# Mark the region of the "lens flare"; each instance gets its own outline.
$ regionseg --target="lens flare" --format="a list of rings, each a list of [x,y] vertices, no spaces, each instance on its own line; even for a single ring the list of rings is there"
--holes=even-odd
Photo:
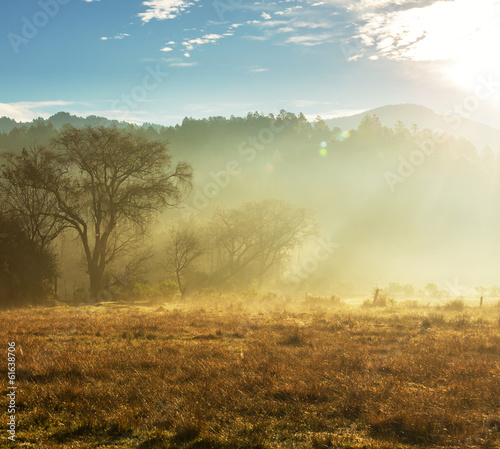
[[[275,167],[273,163],[267,163],[266,166],[266,171],[270,173],[274,171],[275,169]]]
[[[348,131],[342,131],[338,133],[337,133],[335,137],[337,141],[341,141],[342,142],[348,139],[351,135],[352,134]]]

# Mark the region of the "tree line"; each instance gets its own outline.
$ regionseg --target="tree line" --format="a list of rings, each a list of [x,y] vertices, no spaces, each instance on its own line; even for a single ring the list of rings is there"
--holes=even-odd
[[[478,236],[476,229],[481,226],[482,238],[496,244],[497,203],[500,197],[496,188],[499,159],[488,147],[479,153],[470,142],[444,135],[436,144],[432,154],[419,165],[412,165],[413,175],[407,171],[412,153],[434,138],[430,130],[407,129],[401,122],[392,128],[383,127],[376,116],[367,116],[355,131],[330,130],[319,117],[311,124],[304,116],[282,111],[278,115],[250,113],[245,117],[215,117],[199,120],[187,118],[174,128],[153,125],[87,126],[84,118],[74,126],[62,124],[69,117],[59,116],[57,122],[39,120],[27,126],[0,135],[0,147],[6,150],[0,163],[2,221],[0,235],[13,235],[7,228],[14,226],[20,233],[15,240],[29,242],[22,250],[45,253],[57,261],[55,246],[58,236],[66,235],[77,238],[92,297],[110,283],[110,267],[122,266],[130,279],[138,277],[139,267],[152,260],[149,235],[156,216],[167,210],[167,218],[177,216],[181,207],[191,206],[191,199],[213,179],[208,175],[224,168],[228,160],[237,159],[244,171],[242,176],[232,178],[231,183],[201,211],[202,220],[196,224],[178,223],[168,233],[168,242],[155,243],[155,249],[171,258],[157,263],[184,294],[193,288],[207,286],[247,286],[253,282],[263,284],[272,277],[280,278],[287,269],[287,259],[307,239],[302,237],[294,244],[272,247],[274,252],[264,254],[270,236],[258,235],[270,227],[274,209],[291,218],[275,225],[283,226],[282,233],[291,232],[285,226],[298,216],[312,227],[313,214],[294,204],[305,205],[316,211],[323,228],[330,227],[342,245],[336,252],[337,265],[323,264],[311,279],[319,285],[333,274],[349,279],[351,268],[376,253],[370,249],[376,242],[382,263],[371,265],[377,269],[394,256],[412,250],[414,241],[425,236],[424,244],[433,247],[451,237],[460,244]],[[236,151],[243,141],[247,150],[263,129],[279,129],[263,152],[258,149],[265,144],[259,141],[254,145],[257,155],[253,161]],[[7,246],[13,243],[4,237],[1,242],[2,285],[13,282],[12,259],[7,260]],[[45,273],[40,277],[45,283],[40,292],[52,289],[54,274]],[[384,173],[393,173],[395,192],[390,191]],[[241,205],[242,198],[254,200]],[[247,223],[265,223],[252,227]],[[281,198],[273,203],[267,198]]]
[[[51,280],[57,276],[57,256],[53,242],[64,232],[76,236],[83,255],[83,265],[88,276],[90,297],[97,299],[105,287],[111,267],[121,265],[132,274],[138,272],[138,267],[150,257],[146,243],[154,218],[165,210],[175,208],[182,204],[193,186],[193,169],[187,162],[174,162],[165,143],[115,128],[91,127],[79,129],[67,125],[51,139],[49,147],[34,145],[18,153],[5,151],[0,172],[1,198],[0,232],[3,237],[0,255],[0,299],[4,302],[26,300],[41,300],[52,290]],[[210,259],[209,282],[223,284],[230,279],[247,279],[254,276],[262,282],[268,271],[284,261],[291,251],[305,239],[317,231],[317,225],[309,211],[278,200],[246,203],[240,208],[217,210],[209,225],[195,225],[193,220],[178,221],[170,230],[162,262],[165,269],[175,281],[182,296],[186,293],[187,283],[196,261],[202,258]]]

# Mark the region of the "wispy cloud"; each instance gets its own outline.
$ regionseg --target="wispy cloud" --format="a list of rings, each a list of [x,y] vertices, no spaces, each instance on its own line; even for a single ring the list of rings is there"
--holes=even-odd
[[[197,62],[174,62],[169,64],[170,67],[192,67],[197,65]]]
[[[143,2],[144,6],[148,7],[147,12],[137,14],[145,24],[153,19],[159,20],[172,19],[190,7],[195,3],[193,1],[179,0],[152,0]]]
[[[242,37],[243,39],[257,41],[264,41],[269,39],[269,37],[267,36],[248,35],[247,35],[246,35]]]
[[[189,39],[182,42],[182,44],[185,48],[185,49],[189,51],[194,49],[196,45],[197,46],[202,45],[209,43],[214,43],[218,40],[224,37],[222,36],[224,35],[216,34],[207,34],[200,38]]]
[[[100,40],[104,40],[103,41],[112,39],[116,39],[120,40],[125,38],[126,37],[130,36],[129,34],[125,33],[120,33],[116,35],[111,37],[101,37]]]
[[[311,6],[320,6],[325,4],[339,7],[351,11],[362,12],[364,13],[378,10],[380,11],[386,8],[394,8],[408,5],[410,7],[428,5],[437,1],[451,1],[449,0],[359,0],[355,2],[345,2],[345,0],[325,0],[314,4]]]
[[[276,11],[275,14],[278,15],[292,15],[303,8],[303,7],[299,5],[299,6],[290,7],[284,10]]]
[[[272,38],[278,43],[301,45],[302,46],[313,46],[332,41],[334,34],[331,30],[334,28],[333,20],[315,8],[305,7],[299,5],[276,11],[272,13],[280,18],[271,20],[271,15],[264,13],[260,16],[266,20],[247,20],[246,25],[257,29],[261,32],[263,37],[259,39],[255,37],[247,36],[246,39],[259,40],[264,40]],[[287,36],[283,36],[286,32]]]
[[[289,24],[291,22],[284,20],[269,20],[263,21],[253,20],[247,22],[248,24],[266,28],[270,28],[278,26],[285,25]]]
[[[187,115],[191,116],[195,115],[196,116],[219,115],[224,114],[224,111],[230,110],[235,111],[242,107],[241,103],[237,102],[232,103],[228,102],[224,103],[210,102],[211,103],[198,103],[186,104],[183,108]],[[244,108],[245,112],[241,112],[245,114],[251,109],[257,107],[258,103],[249,102],[245,104]]]
[[[295,107],[302,108],[310,106],[327,105],[331,105],[332,103],[328,101],[307,100],[293,100],[291,104]]]
[[[247,71],[250,73],[261,73],[269,71],[269,69],[267,68],[263,68],[259,67],[257,68],[253,68]]]
[[[318,114],[317,113],[313,114],[305,114],[305,116],[309,121],[313,121],[319,114],[323,120],[342,117],[346,117],[356,115],[367,111],[367,109],[338,109],[334,110],[326,111],[322,113]]]
[[[306,46],[314,46],[329,42],[332,40],[332,36],[329,34],[323,34],[319,35],[302,35],[294,36],[287,38],[285,42],[295,44]]]
[[[39,117],[47,118],[57,111],[52,108],[56,107],[65,106],[74,104],[74,102],[62,101],[58,100],[56,101],[23,102],[7,103],[0,103],[0,116],[6,116],[17,121],[27,122]]]

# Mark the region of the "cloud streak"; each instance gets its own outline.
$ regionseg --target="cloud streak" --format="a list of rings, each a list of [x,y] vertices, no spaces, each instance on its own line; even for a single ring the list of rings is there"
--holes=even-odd
[[[126,38],[124,37],[129,37],[130,35],[126,33],[120,33],[116,35],[111,37],[102,37],[99,39],[104,41],[107,40],[116,39],[120,40]]]
[[[23,102],[5,103],[0,103],[0,117],[5,116],[20,122],[27,122],[39,117],[48,118],[55,112],[49,112],[49,109],[56,107],[71,105],[75,102],[70,102],[58,100],[56,101]]]
[[[207,34],[200,38],[189,39],[182,42],[182,44],[185,48],[185,49],[189,51],[193,50],[196,46],[203,45],[209,43],[214,43],[218,40],[224,37],[222,36],[224,35],[216,34]]]
[[[197,65],[197,62],[174,62],[168,65],[171,67],[192,67]]]
[[[331,34],[322,34],[320,35],[302,35],[294,36],[287,38],[285,42],[288,43],[296,44],[304,46],[314,46],[323,44],[323,43],[331,41]]]
[[[152,0],[141,3],[148,8],[146,12],[138,14],[142,21],[146,23],[154,19],[159,20],[173,19],[181,13],[191,7],[194,3],[193,1],[179,0]]]

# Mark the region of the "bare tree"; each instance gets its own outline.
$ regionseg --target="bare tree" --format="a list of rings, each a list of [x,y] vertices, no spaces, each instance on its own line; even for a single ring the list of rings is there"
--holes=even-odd
[[[40,215],[56,218],[77,232],[83,248],[87,271],[90,278],[90,293],[94,298],[102,288],[103,276],[109,264],[135,248],[156,213],[166,208],[178,205],[192,185],[192,169],[187,163],[179,162],[172,171],[172,160],[164,143],[151,141],[117,129],[104,127],[79,129],[69,126],[64,128],[52,142],[53,149],[26,156],[22,164],[29,174],[23,185],[48,195],[52,210]]]
[[[186,286],[185,279],[186,273],[196,260],[206,252],[206,246],[195,224],[192,222],[179,222],[170,229],[170,234],[165,256],[164,265],[167,270],[175,275],[177,284],[183,298],[186,292]]]
[[[212,228],[216,247],[222,252],[223,268],[226,280],[245,270],[252,268],[258,279],[262,283],[265,274],[274,266],[288,258],[293,250],[299,246],[309,237],[317,234],[318,226],[312,215],[311,211],[305,208],[300,208],[281,200],[272,199],[262,201],[245,203],[240,209],[219,210],[214,217]]]
[[[31,181],[34,168],[40,164],[46,151],[43,147],[34,146],[27,150],[23,149],[22,154],[6,153],[2,154],[6,164],[2,165],[0,172],[1,200],[3,210],[17,221],[28,238],[39,245],[42,249],[46,249],[58,236],[66,226],[63,220],[55,214],[57,207],[55,199],[48,191],[36,188]]]

